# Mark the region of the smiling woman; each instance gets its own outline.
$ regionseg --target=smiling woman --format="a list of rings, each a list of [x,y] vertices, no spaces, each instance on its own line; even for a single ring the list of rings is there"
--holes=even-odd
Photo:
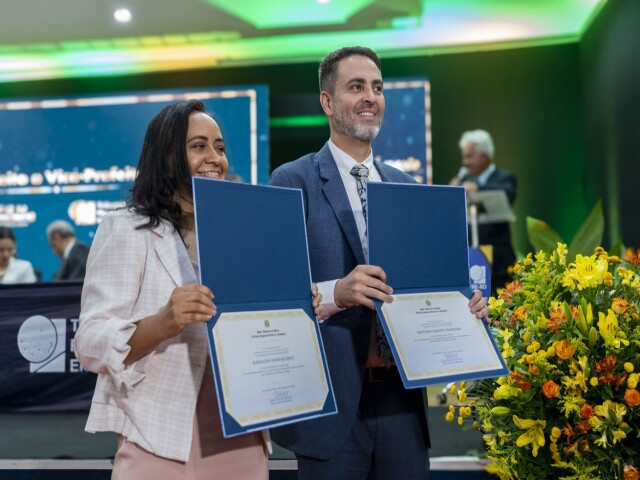
[[[154,117],[147,128],[130,201],[126,207],[110,212],[99,225],[89,256],[81,304],[80,325],[75,338],[75,353],[85,369],[99,374],[86,428],[87,432],[112,431],[118,433],[118,449],[114,460],[113,479],[120,480],[144,478],[189,480],[202,477],[204,472],[220,472],[221,478],[247,479],[266,479],[268,475],[267,451],[270,446],[267,433],[258,432],[227,439],[223,437],[217,409],[210,407],[217,403],[203,324],[216,314],[212,290],[198,283],[198,256],[194,233],[192,176],[225,179],[228,169],[223,138],[219,126],[198,99],[167,106]]]

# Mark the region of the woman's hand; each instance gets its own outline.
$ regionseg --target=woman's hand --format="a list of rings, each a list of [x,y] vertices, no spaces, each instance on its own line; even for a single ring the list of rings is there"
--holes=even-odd
[[[312,306],[314,310],[314,314],[318,317],[322,314],[323,309],[322,300],[322,296],[319,292],[317,284],[313,283],[311,292],[313,297],[312,302]]]
[[[151,352],[162,342],[178,335],[190,324],[198,322],[205,322],[211,319],[217,312],[213,299],[213,294],[210,289],[205,286],[193,284],[174,289],[168,302],[159,313],[142,319],[136,325],[136,330],[129,340],[130,351],[125,360],[125,365],[129,365]]]
[[[216,315],[217,311],[215,304],[213,302],[214,295],[208,287],[194,284],[175,288],[167,304],[159,314],[158,319],[167,338],[171,338],[180,334],[188,324],[199,322],[206,322]]]

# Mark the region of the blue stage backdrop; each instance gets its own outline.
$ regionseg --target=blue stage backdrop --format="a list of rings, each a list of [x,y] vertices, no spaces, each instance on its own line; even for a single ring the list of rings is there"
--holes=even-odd
[[[267,184],[269,172],[268,145],[268,89],[264,84],[224,88],[207,88],[171,91],[152,91],[100,96],[14,100],[0,103],[0,225],[13,227],[16,233],[19,257],[29,260],[40,270],[44,281],[50,281],[60,262],[49,249],[45,234],[46,225],[54,219],[65,219],[74,225],[81,240],[90,243],[100,220],[107,211],[122,204],[128,198],[147,125],[153,116],[168,104],[191,98],[200,98],[219,123],[226,143],[231,175],[239,176],[243,182]]]
[[[388,164],[408,173],[419,183],[432,184],[431,148],[430,82],[425,78],[385,79],[384,90],[386,105],[384,121],[379,134],[373,142],[373,151],[377,160],[381,160]]]

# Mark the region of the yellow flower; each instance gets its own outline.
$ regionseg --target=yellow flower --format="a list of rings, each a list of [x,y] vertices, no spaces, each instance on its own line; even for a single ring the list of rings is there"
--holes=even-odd
[[[452,422],[454,418],[454,414],[451,412],[447,412],[447,414],[445,416],[445,420],[448,422]]]
[[[612,274],[610,272],[606,272],[604,276],[604,278],[603,282],[605,286],[613,286],[614,279]]]
[[[607,439],[606,431],[607,430],[603,431],[602,436],[598,439],[594,440],[594,443],[599,446],[606,449],[608,444]]]
[[[543,251],[538,251],[540,252],[536,253],[535,258],[537,262],[542,262],[546,260],[546,253]]]
[[[544,428],[546,427],[546,420],[522,419],[514,415],[513,420],[516,426],[523,430],[527,430],[516,440],[516,444],[519,448],[525,446],[531,443],[532,445],[532,453],[535,458],[537,456],[539,447],[545,446]]]
[[[568,253],[568,249],[566,244],[561,243],[557,243],[558,247],[557,247],[556,251],[553,252],[552,257],[553,259],[557,259],[557,263],[560,265],[566,265],[566,257]]]
[[[497,440],[495,435],[493,434],[487,434],[483,435],[483,437],[484,442],[491,451],[496,451],[497,444]]]
[[[490,311],[499,311],[504,304],[504,300],[502,299],[498,299],[494,297],[490,297],[488,303],[488,307]]]
[[[463,390],[462,389],[459,393],[458,397],[461,402],[465,402],[467,397],[467,395],[465,391]]]
[[[494,391],[494,398],[499,400],[508,399],[514,397],[520,397],[523,391],[510,385],[503,385],[499,387]]]
[[[623,267],[618,267],[617,271],[618,275],[622,278],[622,284],[629,286],[632,288],[637,288],[640,284],[640,280],[632,270],[629,270]]]
[[[534,342],[527,346],[527,353],[531,353],[536,352],[539,350],[540,350],[540,343],[535,341]]]
[[[624,365],[624,370],[628,373],[632,373],[634,370],[634,366],[633,364],[629,362],[625,362]]]
[[[566,271],[564,272],[563,283],[567,282],[575,285],[578,290],[595,287],[604,283],[605,274],[608,270],[608,263],[606,259],[601,257],[597,257],[594,253],[590,258],[577,253],[575,262],[570,264]]]
[[[627,384],[629,388],[635,389],[637,386],[640,379],[640,378],[637,373],[633,373],[628,377],[627,382]]]
[[[591,377],[591,378],[589,382],[592,387],[596,387],[598,384],[598,378],[596,377]]]
[[[513,336],[513,332],[511,330],[507,329],[502,329],[498,331],[502,336],[505,342],[508,342],[511,337]]]
[[[613,433],[613,444],[615,445],[617,442],[622,440],[626,438],[626,434],[624,431],[620,430],[614,430]]]
[[[508,342],[503,343],[502,355],[505,360],[506,360],[511,357],[515,357],[515,352],[513,348]]]
[[[619,349],[623,345],[628,347],[629,343],[625,338],[618,337],[618,335],[624,336],[624,332],[619,332],[619,325],[618,320],[613,310],[609,308],[607,315],[601,312],[598,312],[599,320],[597,324],[599,329],[600,334],[604,340],[606,345],[611,346],[614,348]]]

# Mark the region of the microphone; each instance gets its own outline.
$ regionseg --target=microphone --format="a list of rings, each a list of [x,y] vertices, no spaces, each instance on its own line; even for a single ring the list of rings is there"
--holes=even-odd
[[[468,168],[464,166],[461,166],[456,176],[457,180],[461,182],[468,173]]]

